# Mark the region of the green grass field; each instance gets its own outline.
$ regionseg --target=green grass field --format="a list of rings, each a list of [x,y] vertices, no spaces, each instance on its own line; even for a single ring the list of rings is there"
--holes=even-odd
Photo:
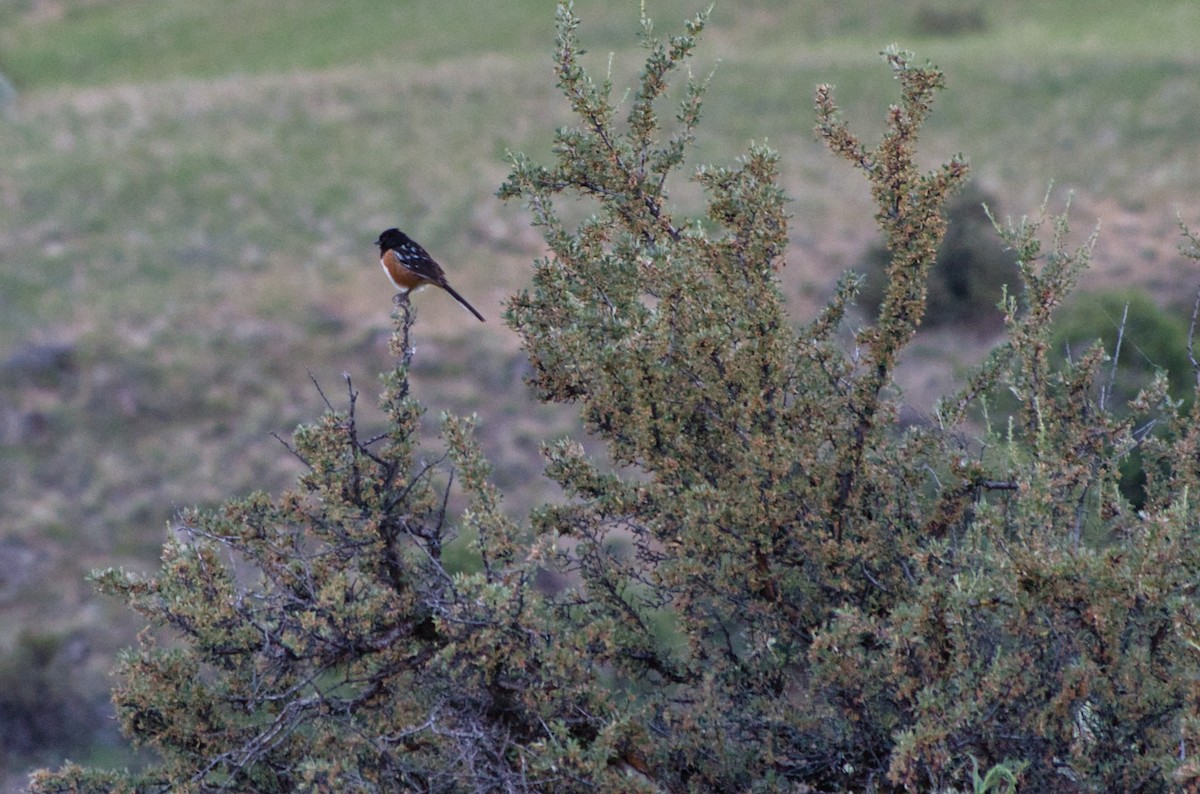
[[[100,702],[115,649],[129,642],[136,624],[119,606],[92,598],[82,576],[94,566],[151,567],[175,511],[259,488],[278,489],[294,475],[293,461],[274,440],[323,408],[308,373],[335,397],[344,371],[369,398],[385,367],[390,293],[370,245],[381,228],[399,223],[425,244],[489,322],[480,326],[443,294],[421,294],[415,391],[428,407],[431,437],[440,411],[479,412],[484,445],[515,515],[553,492],[538,480],[537,444],[576,428],[571,412],[534,405],[521,385],[522,356],[501,315],[504,298],[523,285],[540,245],[519,208],[501,206],[494,197],[511,149],[547,160],[553,127],[569,121],[550,74],[555,9],[552,0],[450,1],[294,0],[264,6],[229,0],[28,0],[0,6],[0,72],[16,92],[0,113],[0,556],[26,562],[0,589],[8,616],[0,630],[0,657],[22,632],[90,638],[78,685]],[[779,149],[794,212],[793,249],[782,282],[800,323],[872,237],[867,188],[814,141],[810,98],[815,82],[833,82],[854,126],[873,135],[896,89],[877,52],[893,41],[939,64],[949,77],[924,143],[929,163],[959,150],[1014,215],[1034,211],[1050,181],[1078,193],[1077,226],[1114,221],[1098,250],[1098,281],[1143,282],[1169,300],[1196,289],[1173,250],[1175,213],[1199,224],[1200,83],[1195,55],[1200,9],[1192,0],[1002,0],[995,2],[802,3],[758,0],[717,4],[695,70],[715,70],[695,159],[729,163],[755,139]],[[603,76],[611,56],[618,91],[639,63],[636,4],[577,1],[593,70]],[[647,0],[658,32],[671,33],[703,3]],[[982,23],[938,33],[929,11],[978,9]],[[684,207],[699,206],[692,186],[679,184]],[[67,350],[66,360],[43,361],[48,344]],[[85,742],[75,760],[111,751]],[[61,747],[31,760],[51,764]]]

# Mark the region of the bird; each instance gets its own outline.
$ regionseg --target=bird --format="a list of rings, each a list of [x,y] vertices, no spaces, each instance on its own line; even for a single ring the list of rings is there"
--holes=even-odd
[[[466,299],[450,286],[440,265],[417,243],[397,228],[389,228],[381,233],[376,242],[380,249],[380,263],[392,284],[404,295],[432,284],[446,291],[483,323],[486,319]]]

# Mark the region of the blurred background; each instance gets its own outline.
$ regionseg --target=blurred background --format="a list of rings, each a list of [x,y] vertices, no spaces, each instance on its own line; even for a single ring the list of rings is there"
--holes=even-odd
[[[422,242],[489,322],[481,325],[443,293],[420,294],[413,392],[425,404],[432,457],[440,412],[479,413],[480,437],[514,516],[555,493],[540,479],[539,442],[579,431],[572,410],[535,405],[521,383],[525,366],[516,335],[501,321],[505,298],[524,286],[542,246],[523,209],[495,199],[511,150],[548,162],[554,127],[570,121],[552,74],[554,0],[372,0],[251,2],[174,0],[0,0],[0,790],[16,790],[30,767],[74,762],[119,766],[140,762],[115,732],[108,703],[109,669],[141,625],[121,605],[91,593],[86,572],[111,565],[152,572],[174,516],[185,506],[211,506],[255,489],[278,492],[295,477],[297,463],[275,439],[324,410],[309,374],[340,407],[351,376],[366,420],[376,421],[377,373],[386,370],[391,294],[372,243],[382,229],[397,224]],[[1001,329],[993,307],[1013,271],[978,208],[984,200],[1001,215],[1035,214],[1053,180],[1050,207],[1058,212],[1073,191],[1072,219],[1080,240],[1102,224],[1095,265],[1080,287],[1094,298],[1066,332],[1084,340],[1113,333],[1125,303],[1156,320],[1121,356],[1131,367],[1175,364],[1200,274],[1179,254],[1177,216],[1200,227],[1200,5],[1191,0],[897,0],[725,0],[717,4],[692,69],[700,77],[715,69],[693,163],[730,164],[753,139],[778,150],[794,218],[782,287],[797,326],[811,319],[844,269],[878,270],[880,258],[867,184],[814,140],[811,95],[816,82],[832,82],[851,126],[873,141],[897,88],[878,52],[893,41],[944,68],[948,79],[920,148],[930,168],[957,151],[969,157],[975,180],[955,209],[956,253],[946,252],[944,293],[904,364],[905,398],[915,418],[987,351]],[[599,80],[611,68],[618,98],[640,67],[637,1],[576,0],[587,64]],[[709,0],[645,0],[659,34],[674,33]],[[699,212],[702,198],[685,178],[676,183],[680,212]]]

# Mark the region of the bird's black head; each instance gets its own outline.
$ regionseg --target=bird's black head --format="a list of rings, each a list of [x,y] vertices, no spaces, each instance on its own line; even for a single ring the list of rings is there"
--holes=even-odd
[[[381,252],[402,245],[405,240],[405,235],[396,228],[389,228],[381,233],[375,244],[380,247]]]

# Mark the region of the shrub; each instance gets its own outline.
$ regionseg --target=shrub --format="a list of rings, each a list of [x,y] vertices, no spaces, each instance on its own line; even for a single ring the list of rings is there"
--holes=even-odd
[[[1158,373],[1166,375],[1170,395],[1186,406],[1191,405],[1194,380],[1188,360],[1188,330],[1182,319],[1159,308],[1145,291],[1135,288],[1081,294],[1067,303],[1054,323],[1052,346],[1058,361],[1083,356],[1092,345],[1099,345],[1109,357],[1107,374],[1101,378],[1097,400],[1119,415],[1127,415],[1126,407],[1142,389],[1149,387]],[[1146,473],[1140,448],[1136,448],[1121,461],[1119,487],[1122,494],[1136,510],[1145,504]],[[1147,426],[1141,432],[1151,432],[1154,428]]]
[[[1139,287],[1079,294],[1065,304],[1054,324],[1051,340],[1055,354],[1065,358],[1079,358],[1093,344],[1100,344],[1113,360],[1106,388],[1115,409],[1120,410],[1134,398],[1138,392],[1149,385],[1158,371],[1167,375],[1171,396],[1190,403],[1195,382],[1188,359],[1188,328],[1183,319],[1158,307],[1150,296]]]
[[[947,229],[927,282],[928,293],[923,323],[930,327],[945,325],[999,326],[1004,316],[998,307],[1006,287],[1013,288],[1020,282],[1016,261],[996,232],[989,214],[998,212],[996,198],[971,182],[947,203],[946,211]],[[887,269],[891,255],[886,245],[880,244],[869,249],[861,261],[865,282],[860,291],[860,302],[873,312],[878,312],[888,285]]]
[[[924,427],[899,428],[893,370],[925,310],[926,282],[945,228],[942,206],[967,173],[957,157],[931,172],[917,167],[914,146],[943,76],[894,48],[883,54],[900,86],[881,142],[867,147],[839,117],[832,88],[816,89],[817,134],[869,179],[891,255],[877,319],[844,347],[837,332],[855,292],[849,277],[817,319],[793,329],[776,282],[788,231],[774,152],[755,146],[732,167],[701,168],[693,175],[709,196],[706,219],[677,216],[669,197],[699,119],[704,83],[688,80],[668,135],[659,110],[670,83],[693,51],[705,17],[665,41],[643,28],[647,61],[620,123],[609,83],[594,84],[581,64],[571,7],[560,6],[556,74],[579,122],[558,131],[553,165],[516,157],[501,196],[526,202],[550,249],[506,314],[527,350],[539,399],[576,403],[609,460],[593,461],[574,440],[547,446],[547,471],[569,498],[533,513],[529,537],[502,516],[467,421],[445,420],[450,469],[422,461],[413,442],[420,408],[407,389],[409,313],[397,315],[398,368],[385,379],[386,433],[359,438],[351,389],[347,407],[297,431],[293,450],[310,467],[295,490],[274,498],[259,494],[185,519],[189,539],[168,543],[159,577],[101,573],[99,583],[178,636],[169,646],[146,639],[123,659],[115,699],[125,732],[158,752],[161,763],[136,776],[69,768],[36,776],[34,791],[124,790],[721,791],[936,791],[1022,787],[1035,791],[1159,791],[1200,788],[1196,593],[1200,412],[1177,413],[1161,377],[1133,403],[1134,417],[1156,416],[1163,432],[1146,440],[1095,399],[1100,354],[1051,365],[1051,319],[1091,252],[1066,247],[1067,219],[1023,221],[1002,234],[1017,256],[1021,286],[1003,304],[1008,337]],[[475,573],[448,570],[442,553],[453,531],[445,513],[447,472],[455,472],[472,505],[464,518],[480,562]],[[965,419],[981,394],[1002,384],[1019,400],[1004,432],[968,440]],[[1149,465],[1144,510],[1132,512],[1115,487],[1117,463],[1139,443]],[[544,597],[530,584],[538,566],[555,568],[572,586]],[[576,226],[563,223],[556,205],[583,197],[595,212]],[[1112,539],[1103,549],[1086,543],[1085,525]]]
[[[308,468],[295,489],[273,498],[261,493],[230,502],[217,511],[187,513],[163,554],[163,572],[150,580],[112,569],[96,575],[100,590],[120,596],[157,626],[171,629],[181,642],[160,645],[149,632],[120,661],[114,700],[123,732],[160,756],[158,766],[125,778],[69,767],[58,773],[35,775],[34,791],[108,789],[163,791],[251,790],[258,792],[305,790],[500,790],[513,780],[542,780],[525,764],[519,747],[539,740],[544,722],[538,711],[563,696],[573,705],[563,710],[569,731],[589,709],[568,683],[570,664],[558,665],[552,681],[540,680],[541,661],[529,649],[550,647],[531,610],[531,566],[518,564],[515,528],[498,513],[498,499],[485,482],[486,469],[469,438],[469,422],[447,419],[445,428],[456,470],[472,496],[479,527],[478,573],[454,572],[443,554],[456,535],[446,516],[445,460],[417,461],[414,448],[421,409],[409,394],[407,376],[412,354],[408,334],[414,315],[405,303],[392,342],[400,363],[384,377],[383,406],[389,425],[378,437],[360,438],[356,414],[357,393],[347,379],[347,407],[297,430],[291,450]]]
[[[979,0],[956,0],[956,2],[946,2],[924,3],[917,7],[914,20],[914,28],[919,35],[943,36],[953,36],[981,32],[987,28],[987,19],[984,3]]]
[[[25,631],[18,635],[13,648],[0,659],[0,725],[5,726],[0,744],[0,765],[14,765],[18,759],[28,760],[36,751],[45,754],[46,747],[65,753],[78,749],[101,720],[97,704],[90,702],[71,682],[69,671],[72,663],[69,638],[60,635]]]

